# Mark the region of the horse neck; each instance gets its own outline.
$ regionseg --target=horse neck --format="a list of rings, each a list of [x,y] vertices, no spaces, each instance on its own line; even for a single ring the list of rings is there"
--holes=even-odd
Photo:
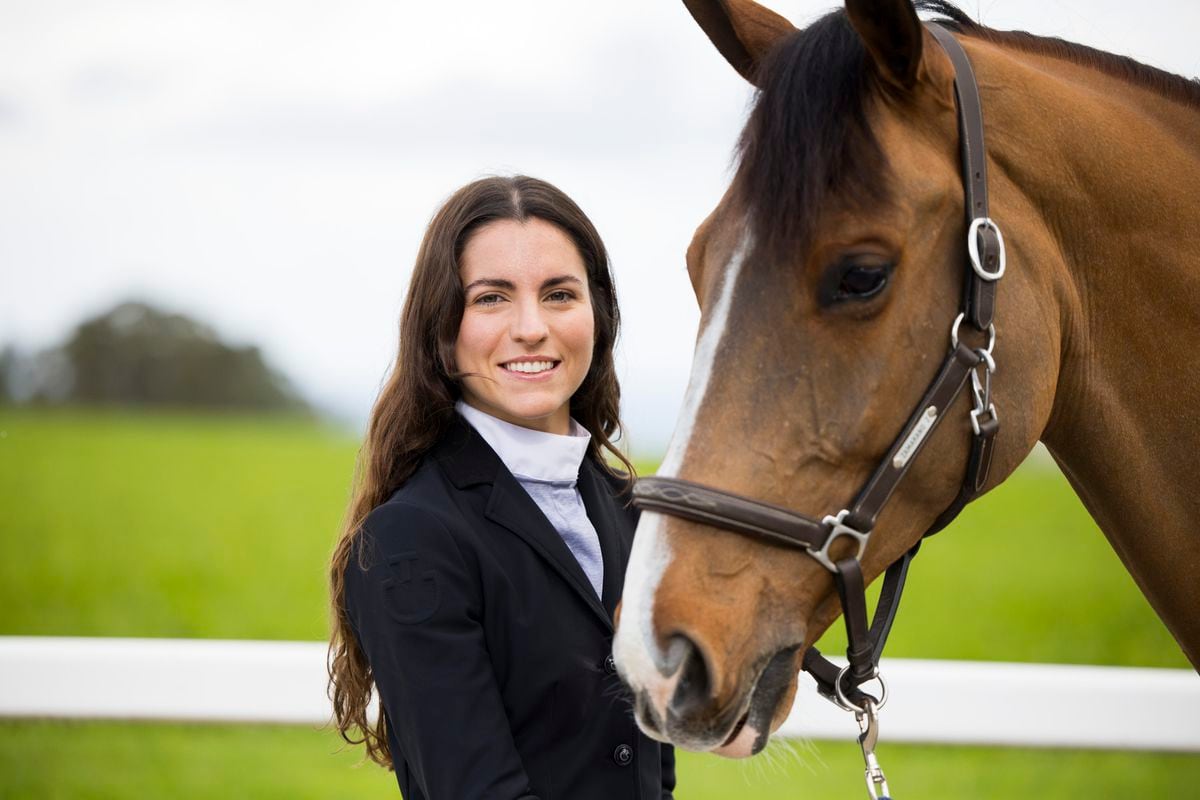
[[[1057,297],[1061,341],[1060,368],[1051,415],[1042,438],[1143,591],[1192,661],[1200,669],[1200,497],[1200,385],[1194,366],[1200,342],[1200,237],[1196,235],[1200,193],[1200,107],[1169,99],[1154,90],[1060,59],[1010,51],[979,54],[988,60],[981,70],[992,155],[1008,191],[1014,193],[1052,245],[1029,270],[1049,270],[1048,285]]]

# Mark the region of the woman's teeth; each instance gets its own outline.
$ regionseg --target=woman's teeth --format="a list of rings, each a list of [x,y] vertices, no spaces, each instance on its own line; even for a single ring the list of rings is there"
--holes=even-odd
[[[510,362],[503,365],[505,369],[511,371],[530,374],[543,372],[552,369],[556,363],[552,361],[528,361],[524,362]]]

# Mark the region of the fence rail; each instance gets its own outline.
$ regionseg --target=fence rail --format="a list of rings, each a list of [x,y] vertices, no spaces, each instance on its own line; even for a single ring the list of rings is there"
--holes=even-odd
[[[0,637],[0,717],[154,720],[325,725],[330,719],[330,705],[325,695],[325,644],[314,642],[31,637]],[[1200,752],[1200,676],[1187,670],[897,659],[885,659],[880,668],[889,681],[890,701],[881,714],[882,735],[889,741]],[[852,740],[858,731],[851,717],[817,696],[807,677],[802,677],[796,703],[782,731],[786,736]]]

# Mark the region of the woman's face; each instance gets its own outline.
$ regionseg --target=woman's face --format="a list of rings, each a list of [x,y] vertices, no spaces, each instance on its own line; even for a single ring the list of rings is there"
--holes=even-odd
[[[456,370],[467,375],[462,381],[464,401],[475,408],[516,425],[563,435],[569,430],[569,401],[588,373],[594,344],[594,319],[585,266],[572,240],[555,225],[534,217],[524,223],[513,220],[492,221],[473,233],[464,247],[460,265],[465,305],[455,348]]]

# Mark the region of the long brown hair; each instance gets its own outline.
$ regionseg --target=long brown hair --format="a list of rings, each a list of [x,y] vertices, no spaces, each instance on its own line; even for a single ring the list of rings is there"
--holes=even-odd
[[[365,743],[368,758],[393,769],[382,709],[374,726],[368,722],[368,709],[374,684],[371,668],[352,631],[344,604],[344,580],[363,521],[372,510],[387,500],[416,470],[423,456],[446,433],[461,393],[453,355],[464,306],[459,259],[472,233],[492,221],[540,219],[555,225],[572,239],[586,267],[594,317],[595,340],[590,370],[570,401],[570,413],[592,435],[588,454],[603,466],[605,450],[633,475],[633,466],[612,442],[620,436],[619,392],[612,352],[619,328],[619,314],[607,252],[593,224],[573,201],[552,184],[525,176],[482,178],[459,189],[436,212],[421,243],[401,317],[398,355],[372,411],[366,439],[359,453],[351,499],[330,567],[332,630],[329,654],[329,691],[338,730],[347,743]]]

